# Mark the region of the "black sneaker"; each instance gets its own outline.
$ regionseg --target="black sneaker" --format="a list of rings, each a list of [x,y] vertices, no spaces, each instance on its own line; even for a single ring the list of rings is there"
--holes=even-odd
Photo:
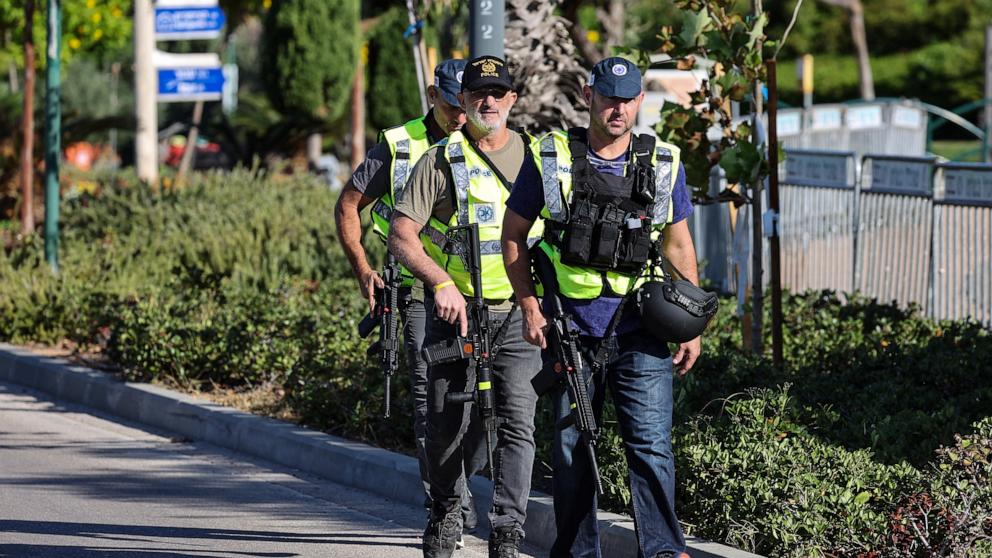
[[[461,518],[461,511],[458,507],[451,511],[440,515],[432,511],[425,530],[423,540],[423,558],[450,558],[456,549],[457,543],[461,538],[462,525]]]
[[[672,551],[664,551],[655,555],[654,558],[691,558],[688,553],[683,552],[679,553]]]
[[[489,554],[489,558],[519,558],[519,547],[525,533],[516,526],[499,527],[491,534],[488,542]]]

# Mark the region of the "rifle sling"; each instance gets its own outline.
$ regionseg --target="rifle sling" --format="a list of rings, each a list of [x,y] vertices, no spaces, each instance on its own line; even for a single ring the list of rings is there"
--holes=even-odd
[[[501,325],[494,338],[491,350],[492,357],[494,360],[502,347],[501,343],[506,332],[513,314],[517,308],[517,302],[514,300],[508,313],[506,318]]]

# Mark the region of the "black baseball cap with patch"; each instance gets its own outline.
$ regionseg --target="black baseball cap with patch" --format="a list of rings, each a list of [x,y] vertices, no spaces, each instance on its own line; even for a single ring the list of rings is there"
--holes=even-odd
[[[461,85],[462,91],[472,91],[482,89],[486,87],[498,87],[510,90],[515,90],[505,60],[494,56],[480,56],[469,61],[465,68]]]
[[[642,90],[641,80],[642,76],[637,66],[629,60],[619,57],[609,57],[594,65],[587,84],[603,96],[631,99],[638,96]]]

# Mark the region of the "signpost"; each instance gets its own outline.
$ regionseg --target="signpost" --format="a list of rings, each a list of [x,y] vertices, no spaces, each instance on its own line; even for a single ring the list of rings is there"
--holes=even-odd
[[[222,65],[219,56],[213,53],[179,54],[156,51],[154,58],[158,79],[157,95],[160,102],[194,101],[214,101],[222,99],[225,79]]]
[[[136,143],[136,155],[139,178],[150,183],[157,183],[157,117],[156,102],[219,101],[224,97],[227,76],[236,74],[236,70],[224,69],[216,53],[177,54],[155,50],[155,41],[210,39],[221,37],[227,19],[217,0],[157,0],[152,9],[151,0],[135,0],[135,53],[136,97],[138,124]],[[229,90],[227,106],[233,106]]]
[[[155,34],[156,40],[210,39],[219,37],[226,22],[225,14],[219,6],[179,6],[175,7],[163,6],[161,2],[155,7]]]

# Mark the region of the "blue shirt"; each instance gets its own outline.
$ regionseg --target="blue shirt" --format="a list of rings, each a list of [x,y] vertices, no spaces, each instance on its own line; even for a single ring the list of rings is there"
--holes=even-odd
[[[561,296],[562,305],[565,312],[571,315],[572,319],[580,334],[596,337],[604,337],[611,320],[618,308],[622,297],[603,296],[589,300],[572,299]],[[536,220],[544,207],[543,183],[536,164],[525,163],[515,183],[506,206],[527,220]],[[686,183],[685,169],[680,163],[675,185],[672,194],[673,223],[679,222],[687,218],[694,211]],[[588,159],[592,167],[599,172],[622,176],[627,165],[628,151],[614,159],[603,159],[590,149]],[[640,319],[632,303],[628,305],[617,326],[616,335],[632,332],[640,327]],[[549,305],[545,305],[545,311],[549,312]]]

